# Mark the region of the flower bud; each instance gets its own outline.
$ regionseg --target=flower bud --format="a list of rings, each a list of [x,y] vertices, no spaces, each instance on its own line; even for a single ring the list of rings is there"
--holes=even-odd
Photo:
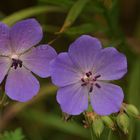
[[[96,136],[99,137],[100,137],[100,136],[103,131],[104,127],[103,120],[102,122],[101,118],[97,118],[93,121],[92,126]]]
[[[112,129],[112,130],[116,129],[114,127],[114,123],[112,119],[108,116],[102,116],[101,118],[106,126]]]
[[[139,111],[138,110],[134,105],[130,104],[128,105],[126,105],[125,111],[126,111],[128,115],[135,117],[139,115]]]
[[[129,121],[129,117],[124,113],[120,113],[117,117],[117,123],[120,129],[126,134],[128,133],[129,124],[130,122]]]

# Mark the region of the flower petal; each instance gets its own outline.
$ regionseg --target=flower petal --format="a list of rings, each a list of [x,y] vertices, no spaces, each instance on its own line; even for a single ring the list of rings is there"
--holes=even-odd
[[[11,54],[11,51],[9,37],[9,30],[10,30],[8,26],[5,24],[1,22],[0,23],[0,55],[7,55]]]
[[[124,97],[123,92],[121,88],[121,87],[118,86],[110,83],[100,82],[99,81],[100,88],[95,86],[93,90],[94,91],[90,93],[90,96],[91,104],[95,112],[100,115],[108,115],[112,113],[115,113],[119,111]]]
[[[23,67],[22,68],[18,68],[15,70],[14,68],[10,68],[12,69],[10,70],[6,81],[5,89],[6,93],[11,99],[22,102],[25,102],[29,100],[38,93],[39,89],[39,83],[37,79],[31,74],[31,72]]]
[[[57,93],[57,100],[60,105],[63,112],[73,115],[77,115],[81,113],[87,109],[88,107],[88,93],[87,89],[81,86],[80,83],[78,83],[70,85],[60,88]]]
[[[53,83],[58,86],[64,86],[78,82],[82,76],[81,75],[77,68],[76,67],[72,62],[69,56],[68,57],[68,53],[60,53],[51,63],[51,75]]]
[[[100,80],[116,80],[121,78],[127,71],[127,62],[126,58],[123,54],[118,52],[115,48],[111,47],[107,48],[106,48],[101,51],[101,53],[99,53],[96,60],[96,64],[95,68],[97,73],[101,75]]]
[[[40,25],[35,19],[26,19],[28,20],[24,20],[17,23],[11,28],[11,30],[10,34],[12,47],[13,47],[16,53],[22,53],[29,49],[30,48],[38,43],[39,43],[42,38],[43,35],[41,26]]]
[[[50,65],[49,65],[51,60],[55,58],[57,54],[56,53],[56,52],[51,46],[47,45],[41,45],[35,48],[33,48],[29,51],[22,55],[21,55],[20,59],[23,61],[23,65],[33,72],[41,77],[45,78],[46,77],[50,76]]]
[[[11,60],[7,57],[0,57],[0,83],[1,83],[8,72],[9,69],[11,65]]]
[[[69,49],[68,53],[73,61],[74,61],[77,66],[79,66],[79,68],[85,72],[86,72],[90,71],[93,66],[95,62],[94,60],[96,57],[96,56],[101,49],[101,44],[99,40],[93,37],[86,35],[82,35],[82,36],[75,40],[74,43],[71,44]]]

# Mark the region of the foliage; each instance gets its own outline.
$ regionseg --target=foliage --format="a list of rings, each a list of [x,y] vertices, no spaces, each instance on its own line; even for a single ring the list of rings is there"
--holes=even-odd
[[[0,134],[0,139],[3,140],[26,140],[24,139],[25,137],[22,133],[21,129],[19,128],[14,131],[10,131],[10,132],[8,131],[4,132],[1,136]]]

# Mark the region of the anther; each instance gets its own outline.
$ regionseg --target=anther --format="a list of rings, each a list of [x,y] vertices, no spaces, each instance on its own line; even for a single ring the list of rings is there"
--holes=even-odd
[[[89,91],[90,92],[94,91],[93,90],[93,84],[91,84]]]
[[[100,77],[102,76],[100,75],[98,75],[94,77],[93,80],[94,81],[95,81]]]
[[[20,69],[22,66],[22,60],[19,64]]]
[[[81,78],[81,81],[84,82],[85,82],[84,78]]]
[[[89,77],[93,74],[89,71],[90,72],[86,73],[86,76]]]
[[[86,83],[82,83],[81,86],[86,86],[88,84]]]
[[[95,83],[95,85],[97,88],[101,88],[101,86],[97,83]]]
[[[102,76],[100,75],[98,75],[93,78],[97,79]]]
[[[17,59],[14,59],[13,57],[12,62],[13,60],[11,67],[14,67],[14,69],[17,69],[18,65],[21,69],[22,65],[22,61]]]

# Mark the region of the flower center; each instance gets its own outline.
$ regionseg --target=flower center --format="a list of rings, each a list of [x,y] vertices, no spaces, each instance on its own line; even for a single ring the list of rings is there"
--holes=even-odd
[[[101,87],[97,82],[97,79],[102,76],[100,75],[93,76],[92,72],[90,71],[86,73],[83,78],[81,78],[82,83],[81,86],[88,86],[89,88],[89,92],[92,92],[93,88],[93,84],[94,85],[98,88],[102,88]]]
[[[14,54],[10,56],[12,57],[10,58],[14,59],[18,59],[19,58],[18,55]]]
[[[14,69],[17,69],[18,65],[21,69],[22,65],[22,61],[20,60],[19,59],[18,55],[15,55],[15,54],[11,56],[12,62],[11,68],[12,67],[14,67]]]

